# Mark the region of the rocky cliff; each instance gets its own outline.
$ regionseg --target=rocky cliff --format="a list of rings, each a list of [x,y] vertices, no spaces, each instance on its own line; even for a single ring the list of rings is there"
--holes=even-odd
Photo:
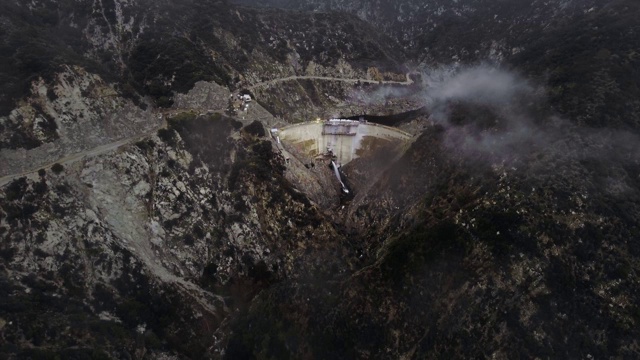
[[[637,3],[625,0],[600,2],[585,0],[561,1],[503,1],[465,0],[453,2],[447,1],[336,1],[316,0],[294,1],[281,0],[261,1],[243,0],[237,2],[257,6],[271,6],[331,13],[349,13],[367,22],[377,24],[382,31],[398,41],[411,59],[430,68],[448,64],[465,64],[479,62],[489,62],[505,64],[548,86],[549,101],[555,110],[582,124],[599,127],[637,128],[640,114],[639,93],[636,85],[640,80],[638,72],[638,25],[635,20],[640,10]]]
[[[45,354],[47,349],[72,341],[76,349],[67,354],[83,354],[87,348],[113,355],[122,352],[159,354],[168,349],[197,357],[219,353],[224,343],[225,323],[231,315],[245,309],[254,294],[273,283],[302,276],[308,271],[321,271],[342,256],[338,241],[341,237],[324,215],[285,179],[283,159],[275,155],[270,141],[247,133],[239,122],[218,116],[206,117],[184,114],[170,120],[170,126],[153,136],[96,157],[39,171],[34,177],[14,179],[2,192],[2,250],[6,284],[2,317],[11,323],[3,329],[3,339],[21,350],[20,356]]]
[[[156,1],[137,0],[61,1],[40,0],[27,3],[6,2],[0,5],[0,354],[7,358],[161,358],[485,358],[570,358],[635,357],[638,351],[640,173],[637,98],[637,6],[629,1],[527,2],[308,1],[267,3],[289,7],[288,11],[232,5],[223,0]],[[342,199],[332,173],[321,161],[285,153],[269,133],[272,126],[324,116],[373,114],[416,135],[398,155],[381,148],[343,167],[354,194]],[[246,109],[235,107],[240,92],[254,98]]]

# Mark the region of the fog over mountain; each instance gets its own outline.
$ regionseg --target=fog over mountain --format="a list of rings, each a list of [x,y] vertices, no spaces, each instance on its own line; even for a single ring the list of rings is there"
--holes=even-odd
[[[346,0],[161,0],[37,0],[0,2],[0,357],[10,359],[210,359],[637,358],[640,351],[640,5],[636,1]]]

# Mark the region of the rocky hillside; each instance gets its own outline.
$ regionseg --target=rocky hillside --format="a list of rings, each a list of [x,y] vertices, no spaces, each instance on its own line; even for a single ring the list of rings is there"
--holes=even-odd
[[[375,179],[370,191],[359,193],[340,215],[363,263],[348,276],[333,279],[281,283],[260,294],[250,311],[234,323],[228,358],[260,356],[279,358],[451,358],[634,357],[637,352],[639,263],[640,167],[637,159],[640,149],[640,137],[628,132],[588,129],[540,112],[531,93],[524,94],[532,105],[523,111],[517,96],[511,99],[515,108],[505,112],[504,103],[496,107],[467,100],[450,103],[447,113],[430,117],[436,122],[418,137],[404,155],[390,167],[370,174]],[[353,174],[369,164],[349,164]]]
[[[33,149],[50,143],[66,134],[59,117],[89,122],[107,112],[134,105],[142,109],[173,106],[175,93],[185,93],[199,81],[214,81],[235,90],[263,81],[295,75],[334,76],[345,78],[371,78],[367,71],[372,68],[403,73],[404,56],[401,49],[387,37],[376,32],[371,25],[344,14],[338,18],[325,14],[310,14],[297,12],[259,11],[231,6],[222,2],[201,0],[185,1],[62,1],[6,2],[0,7],[0,149]],[[124,123],[141,122],[140,115],[121,114]],[[300,89],[291,96],[305,98],[305,89]],[[63,107],[75,108],[73,113],[63,114]],[[128,133],[139,133],[141,129],[133,128]],[[109,123],[107,127],[125,127]],[[153,121],[146,120],[147,125],[153,126]],[[328,95],[321,94],[321,102]],[[308,32],[309,25],[316,30]],[[104,124],[90,124],[94,127]]]
[[[0,285],[0,358],[194,359],[457,358],[635,358],[640,351],[640,267],[640,156],[637,4],[624,0],[596,3],[588,0],[555,2],[435,1],[242,1],[238,4],[209,0],[104,0],[92,1],[38,0],[0,3]],[[343,198],[331,171],[318,159],[290,156],[270,135],[270,128],[285,123],[338,115],[349,116],[368,113],[416,134],[399,155],[380,148],[342,168],[354,193]],[[238,93],[249,94],[255,99],[244,109],[235,107]],[[283,6],[285,11],[256,5]]]
[[[258,6],[270,6],[328,12],[334,14],[349,13],[371,23],[377,24],[387,34],[399,42],[412,59],[431,68],[446,64],[465,64],[479,62],[491,62],[507,64],[548,86],[549,101],[556,111],[579,123],[599,127],[637,128],[640,115],[639,62],[640,45],[638,41],[640,30],[637,20],[640,10],[637,2],[625,0],[599,2],[588,0],[558,1],[486,1],[482,0],[440,1],[417,1],[413,0],[391,1],[336,1],[316,0],[294,1],[281,0],[261,1],[243,0],[237,2]]]
[[[338,241],[341,237],[324,215],[286,180],[282,158],[273,153],[271,142],[242,128],[242,124],[229,118],[196,116],[186,113],[170,120],[170,126],[157,134],[116,151],[65,166],[59,164],[40,171],[34,177],[17,179],[3,188],[1,215],[3,290],[1,314],[3,343],[2,353],[20,358],[51,356],[79,357],[86,356],[158,356],[163,353],[178,353],[195,358],[219,354],[226,342],[226,323],[231,315],[245,310],[254,294],[274,283],[339,268],[346,249]]]

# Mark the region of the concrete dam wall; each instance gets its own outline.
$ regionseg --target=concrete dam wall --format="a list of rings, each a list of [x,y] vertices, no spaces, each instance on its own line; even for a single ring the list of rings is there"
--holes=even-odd
[[[335,155],[338,163],[343,165],[359,157],[365,156],[367,152],[383,146],[400,145],[408,141],[413,136],[398,129],[372,123],[341,119],[331,119],[326,121],[315,121],[291,125],[278,129],[277,133],[281,142],[286,146],[313,157],[326,153],[330,151]]]

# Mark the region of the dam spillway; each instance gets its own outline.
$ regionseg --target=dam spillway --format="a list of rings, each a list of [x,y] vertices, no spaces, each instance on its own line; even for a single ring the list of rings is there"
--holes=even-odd
[[[399,129],[378,124],[346,119],[331,119],[324,121],[314,121],[295,124],[278,129],[278,135],[281,142],[286,146],[292,148],[297,152],[313,157],[331,152],[339,164],[344,165],[357,158],[365,156],[369,152],[381,146],[391,146],[404,144],[411,139],[411,135]]]

